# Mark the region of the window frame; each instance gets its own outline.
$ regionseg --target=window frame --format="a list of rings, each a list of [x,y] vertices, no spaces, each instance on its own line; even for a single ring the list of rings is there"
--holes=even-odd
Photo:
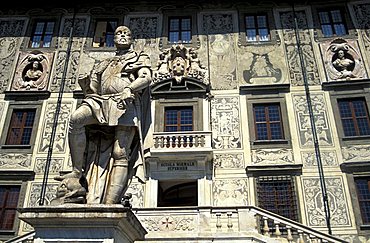
[[[156,121],[154,126],[155,132],[165,132],[165,109],[171,107],[192,107],[193,109],[193,131],[203,131],[203,122],[202,99],[164,99],[162,98],[156,101],[155,102],[155,121]]]
[[[334,9],[322,9],[318,10],[318,16],[322,33],[324,37],[339,37],[344,36],[348,34],[348,29],[345,20],[345,16],[342,9],[341,8],[338,8]],[[336,24],[340,24],[343,25],[345,32],[343,35],[339,35],[336,32],[335,26]],[[330,26],[332,34],[333,35],[325,36],[323,29],[323,25],[325,25]],[[339,11],[339,14],[342,22],[335,22],[333,12],[335,11]],[[329,21],[325,23],[322,22],[321,17],[321,13],[325,13],[328,15]]]
[[[191,11],[191,10],[182,9],[180,10],[164,10],[163,13],[163,19],[162,40],[163,48],[169,48],[173,45],[180,44],[182,44],[187,47],[196,47],[197,43],[198,34],[197,27],[197,14],[196,10]],[[183,18],[186,17],[190,17],[191,26],[190,30],[191,34],[190,42],[177,42],[179,43],[171,42],[169,41],[169,37],[170,29],[169,30],[170,23],[170,19],[173,18]]]
[[[256,91],[254,95],[252,90],[252,93],[247,95],[247,112],[249,117],[248,122],[250,137],[250,143],[252,149],[265,148],[276,148],[277,146],[280,148],[291,148],[291,139],[287,108],[285,98],[285,91],[274,93],[269,93],[267,86],[265,90],[262,94]],[[272,103],[276,103],[280,104],[280,110],[281,120],[284,138],[283,139],[269,140],[257,140],[257,137],[255,127],[255,123],[254,110],[252,106],[262,104],[270,104]],[[275,91],[269,90],[273,92]],[[275,88],[278,89],[278,87]]]
[[[168,43],[173,44],[186,44],[191,43],[192,39],[192,16],[169,16],[168,19]],[[171,30],[171,20],[173,20],[175,19],[179,20],[178,26],[178,30]],[[183,21],[189,19],[190,23],[190,29],[183,29],[182,26]],[[171,33],[178,33],[179,40],[176,42],[171,41]],[[190,32],[190,38],[189,40],[184,42],[183,38],[182,37],[184,32]]]
[[[270,31],[268,17],[267,13],[258,13],[254,14],[245,14],[244,17],[245,24],[246,40],[248,42],[267,42],[271,40],[271,36]],[[256,33],[255,38],[256,36],[256,40],[249,40],[248,37],[248,30],[251,30],[249,29],[255,30]],[[261,40],[260,36],[260,29],[267,29],[267,40]],[[260,27],[258,21],[258,17],[262,17],[261,16],[265,17],[265,24],[266,24],[265,28]],[[247,17],[253,17],[254,22],[254,26],[253,28],[249,28],[247,24]]]
[[[97,27],[97,24],[100,22],[104,22],[106,23],[105,30],[106,32],[108,25],[108,23],[111,22],[115,21],[116,23],[116,28],[118,27],[120,22],[119,18],[115,18],[114,17],[110,18],[97,18],[91,23],[92,27],[91,28],[93,32],[92,35],[92,39],[90,47],[91,48],[95,50],[96,49],[106,48],[110,49],[111,48],[115,48],[114,41],[114,33],[115,29],[114,28],[112,33],[113,35],[113,45],[111,46],[106,46],[107,41],[106,40],[107,36],[105,36],[104,46],[100,46],[96,47],[93,46],[95,42],[94,41],[95,36]]]
[[[359,81],[359,82],[352,81],[352,82],[337,81],[339,82],[331,82],[324,85],[324,89],[329,89],[330,99],[337,132],[337,133],[341,146],[363,145],[370,144],[370,136],[356,136],[348,137],[344,136],[344,132],[342,124],[341,117],[339,112],[338,101],[340,99],[349,99],[364,98],[366,102],[368,111],[369,113],[370,105],[370,89],[366,87],[368,82]]]
[[[365,97],[359,97],[355,98],[338,98],[337,101],[338,108],[341,121],[344,138],[359,137],[366,136],[370,136],[370,123],[369,110]],[[362,117],[358,116],[356,116],[354,107],[353,102],[357,100],[358,101],[362,101],[364,105],[365,105],[364,110],[366,114]],[[366,119],[369,130],[369,134],[361,135],[358,123],[358,119],[361,119],[359,118],[364,118]],[[339,103],[341,102],[345,102],[346,100],[349,104],[351,115],[350,117],[344,117],[341,115],[341,111]],[[346,130],[344,126],[344,120],[349,120],[353,121],[354,125],[354,131],[357,135],[346,135]]]
[[[60,23],[58,19],[48,17],[44,17],[42,18],[35,18],[30,21],[29,30],[28,29],[29,36],[28,34],[29,38],[26,45],[25,44],[26,48],[34,50],[37,49],[44,49],[48,48],[49,49],[53,49],[55,48],[55,44],[57,40],[56,36],[58,29],[58,27]],[[54,22],[53,31],[51,35],[51,37],[50,46],[46,47],[43,46],[43,42],[41,41],[42,45],[41,43],[39,47],[32,47],[32,39],[33,39],[37,24],[37,23],[41,22]],[[43,35],[41,36],[44,36],[44,32],[43,30]]]
[[[22,207],[25,201],[25,198],[27,190],[27,181],[33,180],[34,178],[34,172],[18,172],[14,173],[5,171],[1,171],[3,172],[0,172],[0,186],[19,186],[20,188],[18,199],[17,207],[19,208]],[[7,240],[16,236],[18,233],[21,221],[18,216],[19,216],[19,214],[17,210],[13,224],[13,228],[10,230],[0,230],[0,240]]]
[[[5,197],[3,201],[3,204],[0,204],[0,233],[2,231],[10,231],[14,230],[14,227],[15,219],[17,215],[17,208],[19,204],[19,199],[21,191],[21,186],[19,185],[0,185],[0,189],[1,188],[5,187]],[[1,226],[3,222],[1,222],[3,220],[5,221],[4,215],[3,215],[7,210],[11,210],[14,212],[14,216],[12,224],[12,227],[9,229],[2,229]],[[14,206],[9,205],[9,194],[11,189],[14,189],[12,188],[16,188],[18,189],[17,194],[17,198],[16,205]]]
[[[8,131],[5,141],[5,145],[29,145],[31,137],[30,135],[28,140],[29,140],[27,144],[22,144],[22,142],[24,138],[25,133],[25,129],[30,128],[31,128],[31,135],[33,130],[36,112],[36,108],[32,109],[21,109],[15,108],[17,109],[13,109],[10,120],[9,124]],[[12,136],[11,138],[12,132],[10,132],[14,129],[18,129],[17,128],[20,130],[20,135],[17,139],[16,137],[17,142],[15,143],[11,143],[12,141]],[[15,119],[16,119],[16,111],[22,113],[22,118],[19,125],[17,126]],[[27,126],[27,121],[29,117],[28,116],[32,111],[33,115],[32,126]]]
[[[361,202],[366,201],[370,203],[370,176],[363,176],[361,177],[354,177],[354,184],[356,188],[356,198],[358,202],[359,206],[362,223],[365,225],[370,225],[370,210],[367,215],[365,214],[367,213],[363,212]],[[367,188],[369,193],[367,194],[369,197],[369,199],[365,200],[361,200],[360,197],[359,188],[357,184],[357,181],[362,180],[366,179],[365,180],[367,179]],[[367,221],[364,220],[365,218],[366,215]]]
[[[116,20],[117,22],[117,26],[119,26],[123,24],[123,16],[113,15],[102,14],[98,15],[94,15],[89,24],[86,41],[85,49],[91,51],[111,51],[116,49],[115,44],[111,47],[105,47],[107,46],[99,47],[93,47],[95,32],[97,22],[102,21]]]
[[[319,41],[326,41],[327,39],[340,38],[356,38],[356,30],[350,17],[349,11],[347,7],[344,5],[340,5],[337,4],[333,5],[328,5],[320,6],[316,5],[312,6],[312,10],[313,20],[315,32],[315,38]],[[335,35],[326,37],[322,31],[321,20],[320,22],[319,12],[323,12],[324,11],[329,12],[332,10],[340,10],[343,23],[346,30],[346,34],[341,36]]]
[[[357,229],[359,232],[364,231],[365,231],[369,232],[370,228],[370,223],[364,223],[360,204],[358,198],[358,192],[355,180],[358,178],[358,179],[365,178],[369,178],[370,180],[370,173],[368,172],[364,172],[364,166],[368,167],[370,166],[369,162],[366,162],[362,163],[353,163],[349,164],[344,168],[344,172],[346,172],[346,176],[348,181],[348,188],[350,192],[353,192],[351,198],[352,205],[353,209],[355,222],[354,224]]]
[[[37,136],[38,130],[42,104],[42,101],[31,102],[21,101],[10,101],[6,115],[6,119],[3,127],[2,136],[0,140],[0,151],[7,152],[20,152],[20,149],[24,153],[32,153],[35,145],[35,140]],[[6,144],[7,136],[9,132],[11,119],[12,117],[13,111],[18,109],[23,110],[31,109],[35,109],[35,117],[34,121],[30,140],[29,144],[25,145],[14,145]]]
[[[164,131],[167,132],[180,132],[193,131],[194,127],[194,115],[193,106],[173,106],[175,107],[170,106],[166,106],[164,112]],[[172,110],[176,111],[176,117],[177,123],[175,124],[168,124],[167,114],[168,110]],[[191,110],[191,123],[185,124],[182,123],[182,111],[186,111],[184,110]],[[183,127],[184,126],[191,126],[191,130],[189,130],[181,131],[181,127]],[[168,129],[170,127],[175,127],[177,128],[176,131],[167,131],[167,127]]]
[[[255,191],[256,205],[259,207],[263,208],[260,204],[260,200],[259,200],[262,193],[258,190],[259,188],[258,182],[261,177],[262,180],[271,181],[275,181],[277,182],[282,181],[286,181],[290,180],[291,183],[293,188],[291,189],[293,194],[290,194],[289,197],[290,199],[293,195],[294,196],[293,200],[295,201],[295,214],[297,218],[292,220],[299,222],[301,221],[300,211],[299,204],[299,196],[297,192],[297,187],[298,185],[296,180],[297,180],[296,176],[290,175],[281,175],[278,174],[274,175],[262,175],[254,177]],[[285,217],[287,217],[286,216],[279,213],[280,212],[274,212]],[[293,206],[287,205],[288,206],[287,208],[289,209]],[[266,193],[268,194],[272,194],[271,191],[270,193]],[[276,204],[276,199],[275,202]]]
[[[256,141],[267,141],[284,140],[285,136],[284,133],[280,102],[272,103],[255,103],[252,105],[253,109],[253,119],[254,123],[255,137]],[[271,107],[272,106],[278,106],[279,121],[272,121],[270,118],[270,112],[269,107]],[[258,130],[258,124],[266,124],[267,134],[267,139],[260,139],[258,138],[259,134]],[[280,130],[281,138],[275,139],[273,139],[272,134],[272,130],[271,125],[274,123],[278,123],[279,125]],[[261,121],[257,121],[256,114],[256,109],[257,105],[264,108],[265,116],[265,120]]]
[[[247,9],[247,7],[239,10],[239,42],[242,46],[255,45],[269,45],[277,43],[279,39],[279,37],[276,30],[276,25],[274,21],[274,15],[271,9],[264,8],[252,9],[249,5]],[[266,16],[266,21],[268,32],[269,40],[265,41],[259,41],[261,40],[253,41],[249,41],[247,40],[246,27],[246,22],[245,17],[249,15],[253,15],[255,16],[262,15]]]

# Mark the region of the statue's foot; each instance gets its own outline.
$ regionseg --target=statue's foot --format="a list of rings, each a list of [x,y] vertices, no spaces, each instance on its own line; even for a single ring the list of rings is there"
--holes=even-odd
[[[81,174],[82,176],[81,172],[75,171],[73,171],[69,173],[61,176],[55,176],[54,179],[58,181],[63,181],[64,179],[71,178],[81,178]]]

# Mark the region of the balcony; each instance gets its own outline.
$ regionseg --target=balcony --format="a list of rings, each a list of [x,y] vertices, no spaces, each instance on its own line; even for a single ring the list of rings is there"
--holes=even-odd
[[[164,156],[168,158],[175,157],[184,156],[188,159],[203,156],[209,157],[212,156],[211,137],[211,132],[199,131],[187,131],[185,132],[160,132],[154,133],[154,145],[151,150],[152,157],[153,156],[162,158]]]

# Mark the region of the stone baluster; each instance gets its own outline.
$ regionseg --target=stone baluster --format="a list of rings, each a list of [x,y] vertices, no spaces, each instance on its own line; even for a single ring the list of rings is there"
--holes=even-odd
[[[221,213],[216,213],[216,219],[217,219],[216,223],[216,227],[218,231],[221,230],[222,225],[221,222]]]
[[[269,231],[270,230],[268,224],[268,219],[267,217],[263,217],[263,225],[264,223],[263,230],[263,235],[268,236],[270,236]]]
[[[196,135],[194,137],[194,147],[197,147],[195,148],[199,147],[199,137],[200,136]]]
[[[281,234],[280,227],[279,226],[280,222],[276,221],[274,221],[275,228],[275,232],[276,238],[280,238]]]
[[[186,147],[186,136],[184,135],[180,135],[178,136],[179,142],[179,147],[182,148]]]
[[[290,226],[286,226],[287,230],[287,239],[289,243],[292,243],[293,241],[292,231]]]
[[[200,143],[200,147],[204,147],[205,145],[205,136],[203,135],[201,135],[200,141],[201,139]]]
[[[227,215],[228,219],[227,228],[228,226],[228,231],[232,231],[233,224],[232,221],[232,212],[228,212]]]
[[[300,230],[298,230],[298,233],[299,237],[297,241],[297,243],[305,243],[303,236],[303,232]]]

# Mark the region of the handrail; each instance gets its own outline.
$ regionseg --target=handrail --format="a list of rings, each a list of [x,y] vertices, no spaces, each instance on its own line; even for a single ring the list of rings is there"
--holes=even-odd
[[[20,243],[33,242],[33,238],[34,238],[36,232],[34,231],[33,231],[26,233],[26,234],[15,237],[6,241],[3,242],[5,243]]]

